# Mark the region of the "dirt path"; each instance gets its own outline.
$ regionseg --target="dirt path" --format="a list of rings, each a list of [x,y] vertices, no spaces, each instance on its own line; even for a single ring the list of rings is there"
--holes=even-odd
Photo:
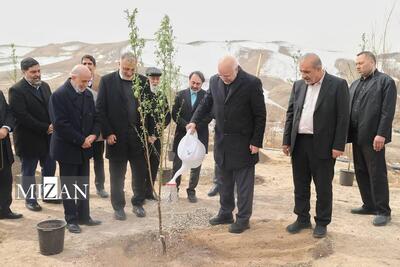
[[[157,232],[156,202],[148,202],[145,206],[148,216],[144,218],[138,218],[133,215],[129,203],[126,208],[128,219],[122,222],[115,221],[109,199],[101,199],[91,194],[91,210],[93,218],[103,220],[103,225],[96,227],[82,227],[83,231],[79,236],[66,232],[64,250],[62,254],[51,256],[42,256],[39,252],[36,225],[39,221],[49,218],[63,218],[62,206],[51,204],[43,204],[44,210],[38,214],[25,210],[23,201],[13,201],[13,210],[24,213],[24,219],[16,221],[0,220],[0,256],[3,266],[107,266],[114,264],[121,266],[356,266],[400,266],[400,173],[390,173],[391,189],[392,222],[386,227],[375,227],[371,225],[372,216],[356,216],[349,213],[350,208],[361,205],[357,186],[349,187],[339,186],[337,174],[334,180],[334,206],[332,223],[328,228],[328,237],[321,240],[313,239],[311,229],[296,235],[287,234],[284,228],[296,218],[292,213],[293,205],[293,194],[290,161],[279,152],[267,151],[268,158],[264,164],[257,165],[257,175],[254,204],[254,214],[251,221],[251,229],[240,235],[229,234],[226,226],[210,227],[207,220],[218,211],[218,197],[210,198],[205,195],[210,187],[213,170],[212,154],[208,155],[204,165],[198,192],[199,202],[195,204],[188,203],[185,194],[181,193],[179,202],[171,206],[164,206],[164,224],[168,233],[168,256],[161,256]],[[126,196],[128,201],[131,195],[129,181],[126,184]],[[314,216],[315,195],[313,192],[312,211]],[[337,171],[346,164],[338,162]],[[182,190],[187,184],[187,180],[184,180]]]

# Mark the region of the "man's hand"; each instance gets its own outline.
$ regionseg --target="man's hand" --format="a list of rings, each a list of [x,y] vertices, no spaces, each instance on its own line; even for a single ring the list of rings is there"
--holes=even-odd
[[[373,149],[378,152],[383,149],[383,148],[385,144],[385,137],[377,135],[378,136],[375,136],[373,143]]]
[[[342,151],[337,150],[333,149],[332,150],[332,158],[336,159],[337,158],[343,155],[344,152]]]
[[[255,146],[251,145],[249,147],[251,154],[255,154],[259,152],[259,148]]]
[[[283,153],[287,156],[290,156],[290,146],[286,145],[283,145],[282,148]]]
[[[86,138],[91,145],[97,138],[96,135],[93,134],[88,136]]]
[[[108,136],[107,139],[107,144],[110,145],[114,145],[117,141],[116,135],[114,134],[112,134]]]
[[[91,143],[89,142],[88,138],[85,138],[85,140],[83,144],[80,146],[84,149],[86,149],[91,147]]]
[[[47,133],[49,135],[53,133],[53,126],[51,123],[48,128]]]
[[[194,134],[192,133],[196,132],[196,124],[192,122],[186,125],[186,129],[190,134]]]
[[[7,137],[7,136],[9,132],[9,130],[7,128],[3,127],[4,128],[0,128],[0,140],[1,140]]]
[[[153,136],[148,136],[148,143],[153,144],[154,144],[154,143],[157,139],[157,137]]]

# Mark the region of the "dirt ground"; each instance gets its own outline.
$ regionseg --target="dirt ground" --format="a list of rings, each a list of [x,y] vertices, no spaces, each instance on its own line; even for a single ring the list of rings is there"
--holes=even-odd
[[[127,220],[122,222],[114,220],[110,199],[102,199],[95,195],[93,188],[90,201],[92,218],[103,220],[102,226],[92,227],[83,226],[81,235],[71,234],[66,231],[64,252],[53,256],[44,256],[39,253],[38,237],[36,225],[39,221],[52,218],[63,218],[63,206],[44,203],[42,212],[37,213],[28,211],[21,200],[14,200],[12,207],[13,211],[24,213],[24,218],[16,221],[0,220],[0,255],[2,266],[207,266],[400,266],[400,173],[389,172],[392,214],[392,222],[387,227],[374,227],[371,223],[373,216],[358,216],[350,214],[349,210],[360,205],[360,199],[356,183],[351,187],[340,186],[338,176],[339,169],[345,167],[345,163],[337,162],[334,183],[334,198],[333,219],[328,228],[328,237],[319,240],[312,238],[312,230],[307,230],[295,235],[289,235],[284,228],[296,218],[293,214],[293,191],[291,169],[289,158],[282,156],[281,152],[267,150],[265,162],[257,165],[253,216],[251,220],[251,229],[239,235],[228,233],[227,226],[210,226],[207,220],[218,211],[218,197],[211,198],[206,195],[210,187],[213,170],[212,153],[208,155],[203,166],[198,192],[199,202],[193,205],[187,201],[185,191],[187,175],[184,179],[178,203],[163,204],[164,218],[164,226],[166,231],[168,251],[166,256],[161,256],[161,248],[158,236],[157,205],[153,200],[145,204],[148,217],[138,218],[132,213],[129,200],[131,196],[130,179],[126,180]],[[311,215],[315,214],[315,196],[313,192]],[[109,189],[108,177],[105,189]]]

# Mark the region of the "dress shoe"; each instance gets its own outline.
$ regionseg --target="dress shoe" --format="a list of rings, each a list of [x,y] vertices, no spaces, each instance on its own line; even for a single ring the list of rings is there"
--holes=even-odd
[[[317,225],[319,224],[317,224],[313,232],[313,237],[316,238],[322,238],[326,236],[327,232],[327,226]]]
[[[42,207],[36,202],[32,203],[25,203],[26,208],[32,211],[41,211],[42,209]]]
[[[92,218],[88,218],[90,219],[84,222],[79,222],[79,224],[89,226],[96,226],[101,224],[102,222],[99,220],[93,220]]]
[[[99,189],[101,190],[96,190],[96,194],[102,198],[108,198],[109,196],[109,194],[103,189]]]
[[[189,190],[187,190],[187,197],[189,202],[192,203],[196,203],[197,201],[197,199],[195,191]]]
[[[10,211],[9,213],[1,214],[0,215],[0,219],[18,219],[23,217],[23,215],[22,214],[14,213]]]
[[[353,214],[366,215],[376,215],[376,211],[369,209],[368,209],[363,206],[362,207],[356,208],[351,209],[351,213]]]
[[[389,215],[390,216],[382,215],[376,215],[374,219],[373,220],[373,225],[376,226],[384,226],[391,221],[391,216]]]
[[[213,217],[209,220],[209,223],[212,225],[229,224],[232,224],[234,222],[233,217],[225,217],[218,215],[217,215]]]
[[[287,232],[292,233],[290,234],[295,234],[300,232],[301,230],[306,229],[311,229],[312,227],[311,223],[309,222],[300,222],[296,220],[295,222],[291,224],[286,227]]]
[[[126,220],[126,215],[124,209],[118,209],[120,210],[115,210],[114,213],[114,217],[116,220],[120,220],[122,221]]]
[[[137,205],[139,206],[133,206],[133,213],[136,214],[137,217],[145,217],[146,215],[146,213],[143,207],[144,206],[139,205],[141,206]]]
[[[207,195],[210,197],[216,196],[219,192],[218,184],[217,186],[215,183],[209,191]]]
[[[68,222],[67,226],[66,226],[69,231],[69,232],[74,233],[81,233],[81,229],[78,224],[71,223],[69,224]]]
[[[238,234],[241,233],[250,228],[249,223],[241,223],[235,222],[230,225],[228,230],[230,233],[234,233]]]

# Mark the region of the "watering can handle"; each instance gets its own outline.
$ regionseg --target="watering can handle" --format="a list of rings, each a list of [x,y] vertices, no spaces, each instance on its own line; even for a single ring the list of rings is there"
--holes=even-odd
[[[197,131],[195,131],[192,133],[191,134],[188,130],[186,133],[186,136],[190,136],[191,135],[196,137],[197,140],[198,138],[198,136]]]

